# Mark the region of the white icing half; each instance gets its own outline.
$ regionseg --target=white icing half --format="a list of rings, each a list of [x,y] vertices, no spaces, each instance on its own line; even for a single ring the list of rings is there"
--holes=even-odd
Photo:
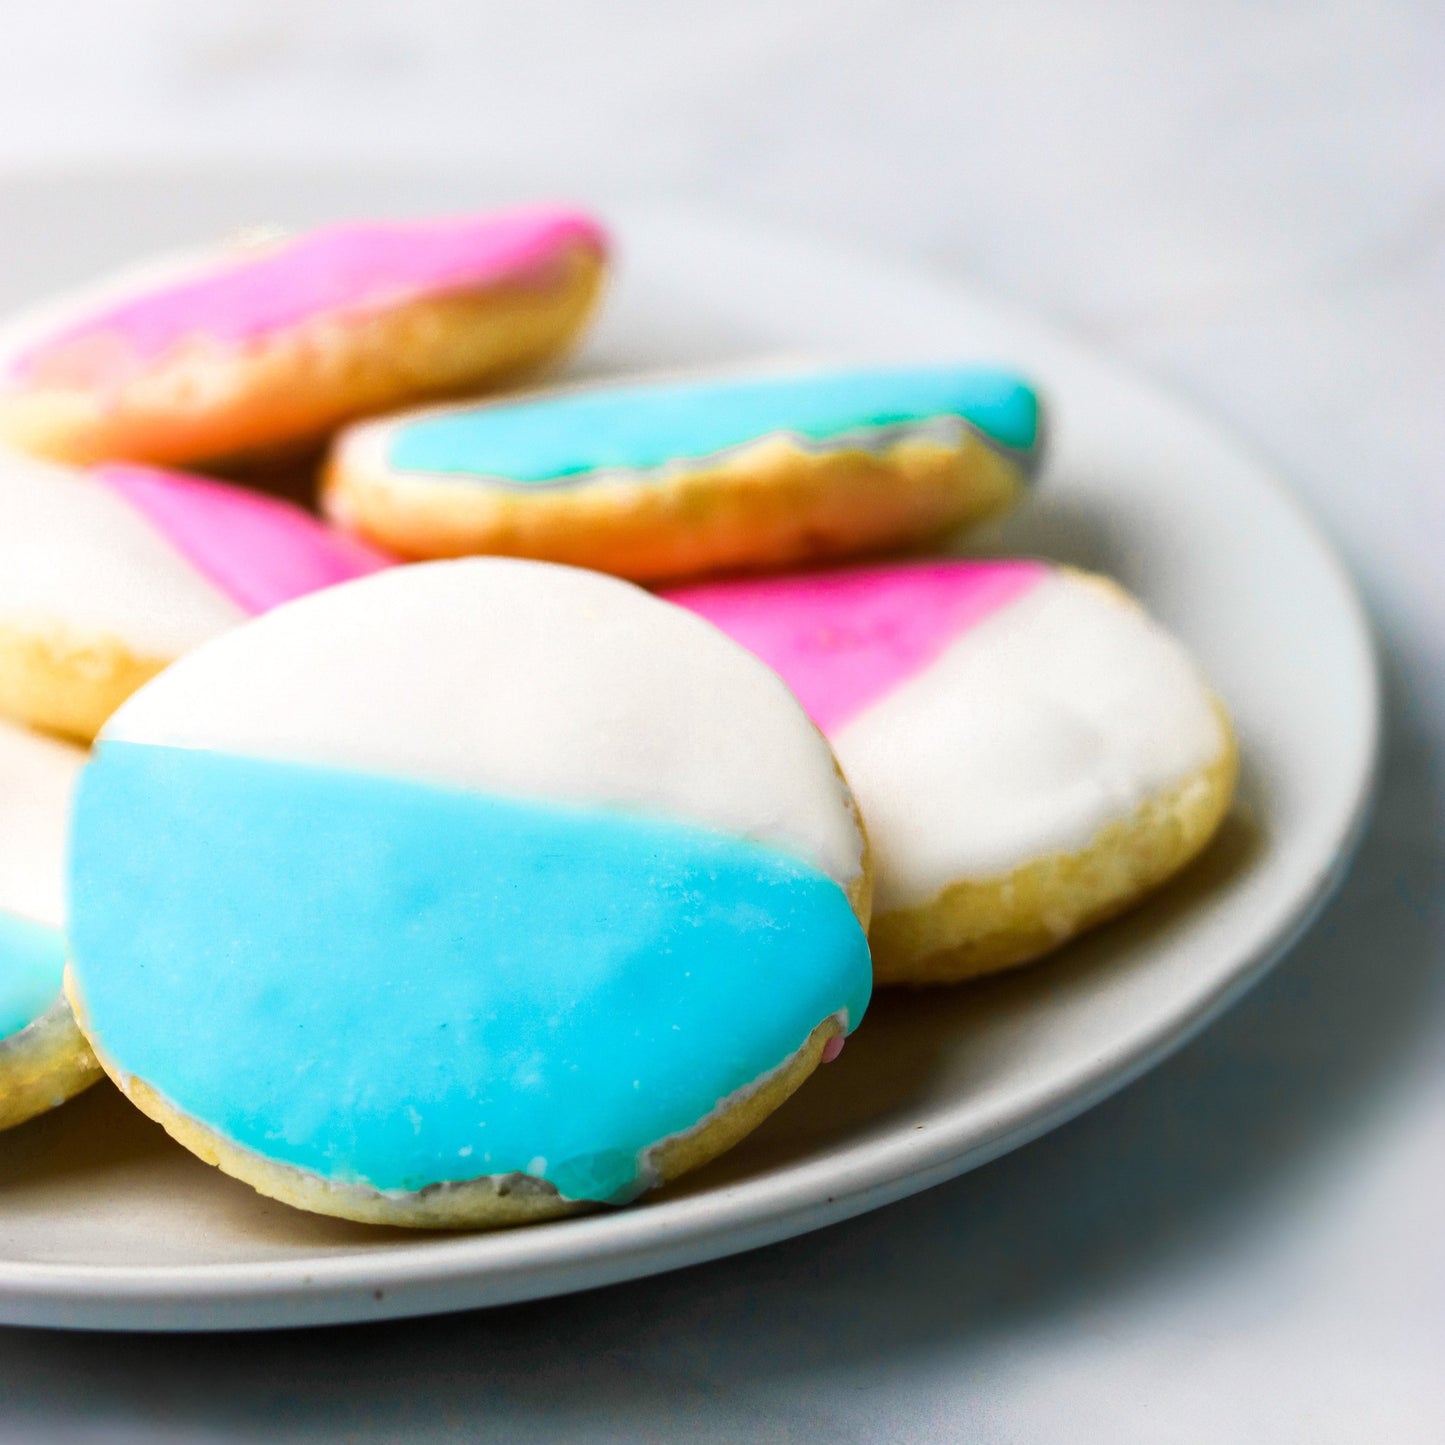
[[[0,722],[0,910],[55,927],[62,926],[66,845],[71,793],[87,754],[82,749],[38,735],[11,723]]]
[[[784,685],[771,671],[704,621],[615,578],[557,565],[501,559],[466,559],[393,569],[289,603],[189,655],[134,695],[109,721],[101,737],[360,769],[526,798],[609,806],[698,824],[777,847],[847,884],[861,872],[861,845],[831,753]]]
[[[142,516],[114,492],[85,474],[6,453],[0,455],[0,626],[59,627],[117,637],[137,655],[160,659],[175,657],[245,620],[245,612],[197,572]]]
[[[1146,799],[1217,760],[1227,742],[1202,675],[1183,648],[1128,598],[1069,573],[1052,573],[1017,600],[964,633],[933,662],[834,733],[833,744],[863,812],[874,852],[876,912],[921,905],[960,879],[998,877],[1048,854],[1081,850],[1105,826],[1134,812]]]

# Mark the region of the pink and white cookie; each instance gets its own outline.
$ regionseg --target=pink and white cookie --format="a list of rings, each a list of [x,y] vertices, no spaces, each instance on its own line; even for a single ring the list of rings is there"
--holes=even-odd
[[[212,480],[121,464],[81,472],[14,456],[0,457],[0,715],[86,741],[135,689],[190,649],[281,602],[387,566],[390,559],[288,503]]]
[[[0,334],[0,439],[37,455],[78,464],[119,459],[178,465],[313,446],[345,421],[415,402],[483,389],[558,357],[579,336],[599,293],[605,269],[606,237],[596,221],[571,209],[537,208],[438,220],[338,225],[290,237],[267,235],[123,273],[73,298],[20,317]]]
[[[1226,712],[1185,650],[1120,589],[1104,579],[1038,562],[945,560],[704,585],[668,594],[746,646],[781,674],[832,744],[859,802],[875,854],[875,901],[870,937],[878,983],[954,982],[1033,959],[1139,899],[1194,857],[1216,831],[1232,797],[1237,767],[1235,739]]]

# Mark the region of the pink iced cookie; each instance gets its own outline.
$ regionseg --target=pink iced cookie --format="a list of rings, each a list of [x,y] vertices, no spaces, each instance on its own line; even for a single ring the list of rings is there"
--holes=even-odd
[[[123,275],[74,300],[19,319],[0,336],[0,438],[37,454],[72,462],[119,459],[179,463],[315,443],[346,420],[421,400],[481,388],[556,357],[575,339],[590,312],[603,276],[606,239],[596,222],[570,209],[540,208],[490,215],[404,223],[339,225],[287,239],[265,239]]]
[[[1192,858],[1218,827],[1232,794],[1236,766],[1234,738],[1224,710],[1185,651],[1117,587],[1099,578],[1037,562],[946,560],[712,584],[672,592],[671,599],[707,618],[776,669],[830,740],[857,797],[875,854],[875,911],[870,937],[879,982],[949,982],[1032,959],[1140,897]]]
[[[222,631],[291,599],[378,570],[391,560],[288,503],[207,479],[120,464],[77,472],[12,456],[0,459],[0,714],[87,740],[127,695],[174,659]]]

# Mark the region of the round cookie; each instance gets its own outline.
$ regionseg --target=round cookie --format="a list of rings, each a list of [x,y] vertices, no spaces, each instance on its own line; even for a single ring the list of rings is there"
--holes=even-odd
[[[20,317],[0,337],[0,440],[50,459],[80,463],[119,459],[174,465],[310,446],[351,418],[491,385],[558,357],[576,338],[592,311],[605,270],[605,236],[594,220],[573,211],[549,208],[441,220],[338,225],[288,238],[270,234],[127,272],[76,297]]]
[[[874,849],[876,888],[870,939],[878,983],[948,983],[1025,962],[1132,904],[1188,862],[1213,835],[1231,800],[1238,764],[1228,716],[1185,651],[1128,596],[1105,579],[1032,561],[936,561],[693,587],[669,594],[751,649],[783,677],[831,741],[857,796]]]
[[[316,1212],[404,1225],[477,1227],[529,1221],[599,1202],[621,1203],[726,1149],[776,1107],[860,1019],[872,984],[864,931],[870,888],[864,835],[830,750],[780,680],[701,620],[613,578],[541,564],[491,558],[399,568],[292,603],[192,653],[132,698],[104,729],[78,792],[70,901],[71,995],[87,1037],[119,1087],[190,1149],[264,1193]]]
[[[0,457],[0,714],[86,741],[130,693],[190,648],[292,597],[384,567],[391,560],[288,503],[218,482],[119,463],[81,473],[9,454]]]
[[[422,558],[488,553],[562,561],[645,582],[819,560],[907,544],[1008,508],[1041,457],[1040,412],[1036,394],[1016,376],[972,367],[844,370],[751,379],[585,388],[518,401],[466,405],[381,420],[351,428],[336,441],[326,468],[322,508],[337,522],[405,557]]]
[[[65,838],[73,785],[86,757],[82,750],[0,721],[0,1129],[11,1127],[62,1103],[100,1077],[99,1065],[82,1037],[61,991],[66,947],[62,935]]]

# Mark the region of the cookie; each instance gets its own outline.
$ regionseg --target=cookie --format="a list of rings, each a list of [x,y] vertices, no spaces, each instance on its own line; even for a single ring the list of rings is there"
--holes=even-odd
[[[73,784],[86,758],[82,750],[0,721],[0,1129],[11,1127],[60,1104],[101,1077],[99,1065],[82,1037],[61,991],[66,948],[62,936],[65,837]]]
[[[831,741],[859,801],[874,851],[876,883],[871,940],[877,982],[922,984],[956,981],[1031,960],[1131,904],[1186,864],[1214,834],[1229,804],[1236,776],[1236,749],[1229,718],[1186,651],[1119,588],[1101,578],[1032,561],[937,561],[700,586],[670,594],[675,601],[704,616],[778,671]]]
[[[71,994],[88,1039],[120,1088],[191,1150],[264,1193],[319,1213],[404,1225],[476,1227],[541,1219],[593,1203],[620,1203],[729,1147],[786,1097],[860,1019],[872,984],[864,931],[870,886],[864,837],[829,747],[776,676],[701,620],[614,578],[542,564],[488,558],[399,568],[289,604],[189,655],[131,699],[104,729],[78,791],[70,904]]]
[[[1007,509],[1040,458],[1039,399],[1021,379],[996,371],[950,366],[903,369],[844,370],[749,379],[580,389],[518,401],[447,408],[359,425],[336,440],[325,472],[323,507],[336,522],[407,558],[488,553],[559,561],[645,581],[804,562],[903,545]]]
[[[287,238],[266,236],[124,274],[73,299],[17,319],[0,338],[0,441],[49,458],[77,463],[116,459],[180,465],[313,445],[351,418],[492,385],[557,357],[575,340],[594,306],[604,271],[605,239],[597,223],[571,210],[538,209],[444,220],[340,225]]]
[[[385,566],[391,560],[287,503],[209,480],[118,463],[84,472],[0,455],[0,714],[85,741],[132,691],[188,650],[284,600]]]

